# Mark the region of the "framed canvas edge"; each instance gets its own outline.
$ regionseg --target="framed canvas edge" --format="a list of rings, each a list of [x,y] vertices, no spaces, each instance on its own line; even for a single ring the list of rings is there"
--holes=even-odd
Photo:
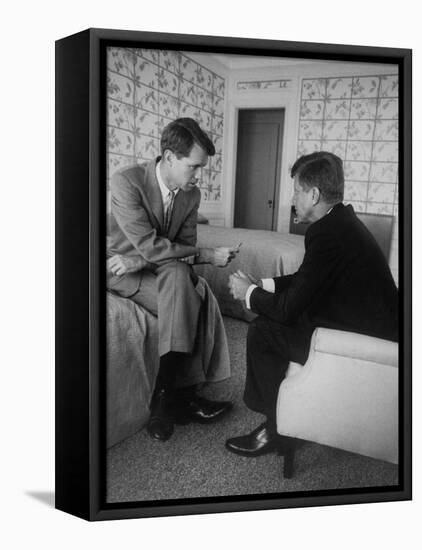
[[[89,120],[89,150],[86,154],[85,176],[89,191],[89,218],[83,226],[89,228],[89,257],[79,274],[86,286],[89,273],[88,291],[89,299],[89,345],[86,354],[86,364],[89,374],[88,388],[74,386],[79,395],[89,394],[84,406],[88,413],[89,436],[81,442],[86,486],[80,495],[82,500],[80,510],[75,506],[71,509],[65,504],[56,507],[89,520],[98,520],[213,513],[254,510],[407,500],[412,499],[411,425],[411,147],[411,49],[377,48],[363,46],[344,46],[249,39],[99,29],[90,29],[77,35],[89,36],[89,90],[86,113]],[[315,56],[351,57],[381,62],[398,63],[401,86],[400,151],[399,164],[401,201],[400,206],[400,231],[399,236],[401,294],[402,313],[401,340],[401,363],[404,367],[400,375],[400,396],[403,401],[400,408],[402,477],[398,489],[388,488],[381,490],[350,491],[327,494],[323,491],[291,496],[269,495],[265,498],[247,495],[225,499],[196,499],[192,502],[121,503],[114,505],[105,503],[105,478],[104,435],[101,431],[102,418],[100,377],[101,357],[105,347],[98,327],[105,322],[104,307],[101,291],[104,276],[101,269],[105,255],[105,247],[100,244],[105,240],[104,201],[101,197],[101,183],[105,174],[101,162],[105,139],[104,118],[101,114],[105,105],[100,96],[101,79],[105,77],[101,51],[104,44],[117,41],[147,43],[162,47],[199,48],[203,51],[214,51],[219,48],[223,51],[243,51],[251,55],[282,55],[288,52],[299,57],[308,56],[314,46]],[[71,427],[67,422],[67,430],[74,430],[73,440],[77,439],[81,424]],[[62,375],[66,366],[63,362],[55,368]],[[56,311],[59,318],[63,312]]]

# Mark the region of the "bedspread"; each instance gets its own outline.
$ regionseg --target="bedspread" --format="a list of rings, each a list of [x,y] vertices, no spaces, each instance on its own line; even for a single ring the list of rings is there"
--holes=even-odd
[[[159,365],[158,346],[158,332],[157,319],[151,314],[130,300],[116,296],[107,291],[107,374],[106,378],[107,390],[107,448],[133,434],[143,426],[149,417],[149,405]]]
[[[229,292],[228,285],[229,275],[239,269],[258,278],[292,274],[297,270],[303,260],[304,252],[304,236],[269,231],[219,227],[204,225],[198,225],[198,247],[235,246],[241,242],[240,252],[234,260],[225,268],[219,268],[209,265],[201,265],[195,266],[195,271],[206,279],[218,301],[223,314],[249,321],[253,319],[256,315],[249,311],[239,302],[233,299]]]

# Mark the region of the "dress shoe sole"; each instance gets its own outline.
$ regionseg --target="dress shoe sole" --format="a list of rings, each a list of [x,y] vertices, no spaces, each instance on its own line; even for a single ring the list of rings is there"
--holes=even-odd
[[[225,411],[215,416],[210,418],[206,418],[190,416],[182,416],[174,418],[174,423],[178,425],[187,425],[191,423],[206,424],[212,424],[218,422],[222,418],[223,418],[228,411]]]
[[[231,446],[227,441],[225,445],[227,450],[238,455],[252,458],[275,452],[278,452],[279,449],[276,443],[269,444],[265,446],[260,449],[254,450],[248,450],[235,447]]]
[[[183,413],[175,414],[173,420],[175,424],[182,425],[186,425],[191,423],[208,424],[212,424],[219,421],[221,419],[228,413],[232,410],[232,406],[231,406],[224,409],[220,412],[211,417],[205,417],[199,416],[194,413]]]

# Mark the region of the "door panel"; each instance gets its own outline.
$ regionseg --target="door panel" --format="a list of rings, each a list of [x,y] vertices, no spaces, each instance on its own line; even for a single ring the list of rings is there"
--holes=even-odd
[[[234,223],[235,227],[270,230],[275,229],[278,194],[278,184],[280,176],[282,139],[284,118],[284,110],[241,110],[239,114],[238,141],[236,181]]]

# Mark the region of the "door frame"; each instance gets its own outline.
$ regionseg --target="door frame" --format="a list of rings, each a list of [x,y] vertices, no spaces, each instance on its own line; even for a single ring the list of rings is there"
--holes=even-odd
[[[277,231],[279,208],[278,208],[280,196],[281,176],[281,172],[283,164],[283,155],[282,157],[285,134],[285,120],[286,116],[285,109],[281,108],[274,109],[269,107],[263,108],[249,108],[245,109],[241,108],[237,108],[237,113],[238,121],[237,126],[239,129],[239,124],[240,112],[247,112],[264,113],[268,111],[277,111],[280,116],[282,124],[281,132],[278,136],[281,142],[281,151],[277,149],[276,156],[275,174],[276,178],[274,184],[273,201],[271,231]],[[233,215],[233,220],[236,207],[236,196],[237,174],[238,167],[236,161],[236,172],[234,184],[235,188],[234,192]],[[237,149],[239,145],[237,144]]]
[[[228,118],[226,127],[225,140],[227,154],[224,160],[223,167],[225,184],[223,197],[224,205],[224,214],[227,227],[233,227],[234,219],[234,210],[237,157],[238,125],[239,109],[284,109],[284,124],[283,141],[281,154],[282,162],[280,173],[278,207],[274,214],[277,221],[276,230],[280,232],[289,232],[290,209],[293,190],[293,183],[290,177],[289,170],[296,158],[297,138],[297,127],[298,109],[297,94],[298,82],[295,88],[287,94],[279,92],[263,92],[259,95],[239,97],[240,96],[230,98],[227,114]]]

